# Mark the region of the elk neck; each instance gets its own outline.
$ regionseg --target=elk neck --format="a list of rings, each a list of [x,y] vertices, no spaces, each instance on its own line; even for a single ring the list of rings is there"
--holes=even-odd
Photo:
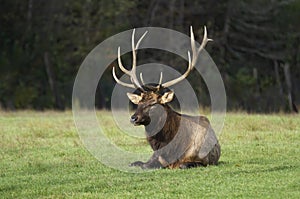
[[[159,116],[159,118],[153,123],[155,124],[147,125],[145,127],[147,138],[147,139],[153,150],[157,150],[167,145],[173,139],[176,134],[178,130],[181,118],[181,115],[175,111],[170,107],[167,105],[163,105],[163,106],[165,110],[165,116]],[[161,122],[165,122],[162,125]],[[159,128],[161,129],[156,129]]]

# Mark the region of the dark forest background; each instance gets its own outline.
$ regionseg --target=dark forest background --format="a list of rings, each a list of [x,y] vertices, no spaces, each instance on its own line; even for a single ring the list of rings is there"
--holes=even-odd
[[[197,0],[193,1],[183,0],[67,0],[0,0],[0,109],[10,110],[23,109],[67,109],[71,108],[72,89],[75,77],[80,65],[86,56],[94,47],[107,38],[122,31],[136,27],[153,26],[173,29],[189,35],[189,26],[193,25],[197,41],[201,41],[203,32],[203,25],[207,26],[209,37],[215,39],[206,48],[219,68],[225,84],[229,110],[245,110],[249,112],[275,112],[280,111],[297,112],[300,104],[300,0],[258,0],[254,1],[238,0]],[[110,94],[115,84],[111,75],[111,66],[103,77],[105,83],[98,89],[96,107],[101,108],[110,108]],[[148,57],[154,59],[169,60],[167,64],[174,66],[178,70],[184,72],[186,63],[182,62],[184,66],[178,66],[180,61],[170,59],[171,55],[162,52],[160,57]],[[195,89],[201,97],[203,106],[209,105],[209,96],[205,91],[205,84]],[[192,74],[189,79],[192,85],[198,77]],[[123,60],[130,62],[130,55]]]

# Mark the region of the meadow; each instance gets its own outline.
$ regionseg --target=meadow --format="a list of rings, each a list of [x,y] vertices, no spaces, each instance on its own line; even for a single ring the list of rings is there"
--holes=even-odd
[[[299,156],[300,136],[300,115],[278,114],[263,115],[240,113],[228,113],[223,131],[219,138],[222,149],[222,153],[219,165],[183,170],[176,170],[162,169],[151,172],[141,173],[132,173],[124,172],[105,166],[89,153],[81,141],[75,127],[71,111],[62,112],[48,111],[43,112],[27,111],[19,111],[15,112],[0,112],[0,198],[205,198],[300,198],[300,160]],[[151,150],[145,141],[134,142],[128,141],[122,137],[114,138],[115,133],[111,133],[111,139],[117,140],[117,144],[122,145],[128,150]],[[101,111],[97,113],[100,119],[111,121],[107,112]],[[117,131],[113,123],[109,123],[111,132]]]

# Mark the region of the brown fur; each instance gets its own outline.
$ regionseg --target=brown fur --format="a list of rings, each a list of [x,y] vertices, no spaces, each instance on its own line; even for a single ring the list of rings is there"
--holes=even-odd
[[[154,152],[150,160],[145,163],[138,161],[131,164],[133,166],[140,166],[143,168],[187,168],[199,166],[216,165],[218,162],[220,155],[220,146],[216,136],[207,118],[203,116],[189,116],[180,114],[171,109],[168,105],[159,103],[160,98],[162,98],[162,95],[155,92],[146,92],[141,95],[142,99],[139,103],[136,113],[131,117],[137,117],[140,122],[136,124],[145,125],[147,139]],[[153,106],[156,104],[160,104],[163,108],[164,114],[160,113],[151,117],[155,119],[155,121],[150,121],[149,112],[146,107]],[[163,127],[158,131],[156,128],[161,125]],[[149,125],[150,122],[154,122],[154,125]]]

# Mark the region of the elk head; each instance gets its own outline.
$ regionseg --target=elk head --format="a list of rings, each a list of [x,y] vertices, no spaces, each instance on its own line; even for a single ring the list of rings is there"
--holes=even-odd
[[[145,90],[141,92],[140,93],[138,89],[136,92],[132,93],[127,93],[127,95],[129,99],[132,103],[137,105],[137,107],[136,111],[131,117],[130,121],[135,125],[149,125],[151,121],[152,120],[161,116],[164,114],[164,110],[162,109],[165,105],[167,103],[173,100],[174,95],[174,91],[171,90],[167,88],[162,87],[159,85],[148,84],[141,87]]]
[[[188,67],[185,73],[179,77],[168,82],[162,83],[162,72],[160,75],[160,79],[158,84],[144,84],[142,73],[140,73],[140,77],[141,83],[138,79],[136,73],[136,51],[140,43],[147,33],[147,30],[138,41],[136,45],[134,41],[135,29],[133,30],[132,37],[132,55],[133,59],[132,63],[132,68],[130,71],[125,68],[122,63],[120,56],[120,46],[118,49],[118,64],[121,70],[130,77],[131,83],[125,83],[118,79],[115,73],[115,68],[113,67],[112,73],[114,78],[117,83],[126,87],[134,88],[137,90],[133,93],[127,93],[128,98],[132,103],[137,105],[137,110],[131,117],[130,121],[135,125],[146,125],[150,124],[152,118],[157,118],[155,117],[150,117],[150,110],[157,109],[157,107],[167,107],[167,103],[173,100],[174,95],[174,91],[170,90],[169,87],[185,79],[189,74],[194,67],[196,63],[198,56],[200,52],[204,48],[208,41],[213,41],[207,37],[207,33],[205,25],[204,28],[204,36],[201,44],[199,48],[196,47],[193,31],[192,27],[190,27],[191,35],[191,39],[192,59],[189,50],[188,53],[188,58],[189,62]],[[155,115],[160,115],[161,112],[157,111]],[[155,106],[160,105],[162,106]]]

